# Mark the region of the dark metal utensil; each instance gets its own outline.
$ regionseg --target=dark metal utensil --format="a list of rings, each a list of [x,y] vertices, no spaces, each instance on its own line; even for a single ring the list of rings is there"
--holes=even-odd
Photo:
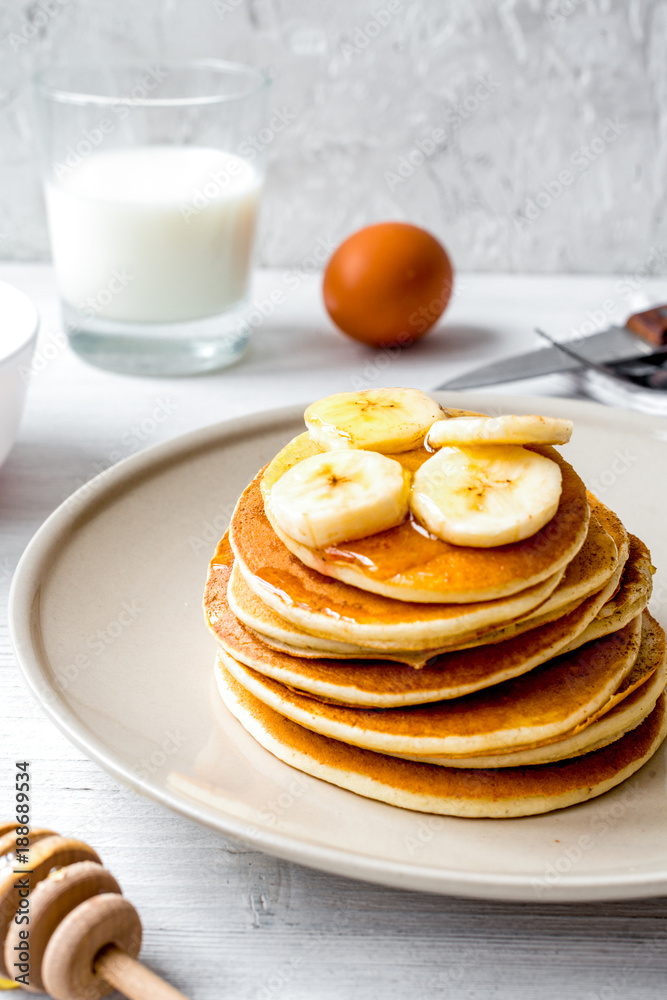
[[[565,371],[577,371],[584,367],[594,368],[598,365],[613,365],[618,362],[636,362],[639,355],[649,360],[656,348],[667,345],[667,306],[660,306],[629,317],[625,327],[617,326],[566,343],[577,346],[566,351],[559,349],[563,342],[552,342],[552,346],[527,352],[484,365],[439,385],[438,389],[464,389],[496,384]]]
[[[610,377],[630,382],[643,388],[662,390],[667,390],[667,351],[657,352],[653,354],[604,363],[597,362],[582,355],[571,347],[570,343],[560,342],[539,328],[535,328],[536,333],[570,358],[578,362],[581,367],[592,369]]]

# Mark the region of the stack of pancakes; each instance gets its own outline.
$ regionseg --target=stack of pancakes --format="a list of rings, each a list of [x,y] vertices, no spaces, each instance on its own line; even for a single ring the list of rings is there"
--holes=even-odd
[[[617,785],[652,757],[667,732],[664,691],[667,678],[664,631],[646,610],[653,578],[649,552],[639,539],[627,533],[617,516],[587,492],[580,478],[552,447],[535,447],[562,467],[562,494],[556,515],[538,532],[525,540],[492,548],[456,546],[431,535],[413,518],[376,535],[318,550],[285,541],[266,513],[265,499],[272,486],[291,466],[320,450],[306,433],[291,441],[245,490],[211,563],[205,594],[207,620],[218,641],[216,676],[224,703],[247,731],[270,752],[300,770],[370,798],[425,812],[475,817],[506,817],[540,813],[589,799]],[[424,447],[392,456],[413,472],[430,456]]]

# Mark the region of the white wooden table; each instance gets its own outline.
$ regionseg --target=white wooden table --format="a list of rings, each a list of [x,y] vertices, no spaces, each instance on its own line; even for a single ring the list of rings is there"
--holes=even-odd
[[[20,439],[0,475],[0,819],[12,816],[13,761],[28,758],[32,765],[33,821],[91,841],[140,911],[145,929],[143,959],[195,1000],[280,1000],[359,1000],[363,998],[529,998],[533,1000],[663,1000],[667,978],[667,908],[665,899],[596,905],[500,904],[408,893],[334,877],[265,856],[166,811],[120,786],[67,742],[28,695],[15,662],[7,631],[6,600],[12,572],[27,542],[44,518],[80,484],[122,457],[186,431],[222,419],[364,385],[404,384],[427,389],[477,363],[533,346],[536,322],[557,333],[581,326],[589,310],[606,312],[616,321],[650,302],[667,299],[667,279],[639,280],[631,302],[617,277],[462,276],[444,328],[395,359],[377,356],[333,331],[320,304],[318,279],[304,280],[296,290],[282,271],[258,275],[257,296],[265,301],[273,287],[284,290],[284,301],[256,332],[250,353],[238,367],[210,376],[177,380],[128,378],[87,368],[62,345],[51,269],[40,265],[4,265],[0,277],[30,293],[43,314],[42,333]],[[566,376],[551,376],[504,389],[557,395],[572,393]]]

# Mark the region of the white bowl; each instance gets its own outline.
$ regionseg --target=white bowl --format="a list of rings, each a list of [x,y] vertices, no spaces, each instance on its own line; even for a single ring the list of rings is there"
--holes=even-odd
[[[0,281],[0,466],[5,461],[16,438],[24,405],[29,371],[39,326],[39,316],[36,308],[26,295],[7,283]]]

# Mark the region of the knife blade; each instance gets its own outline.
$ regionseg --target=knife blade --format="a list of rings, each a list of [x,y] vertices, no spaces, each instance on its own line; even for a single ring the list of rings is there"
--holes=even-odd
[[[641,387],[660,390],[667,390],[667,351],[659,351],[626,359],[601,363],[584,357],[572,346],[577,341],[560,342],[537,327],[535,332],[566,355],[578,362],[584,367],[616,380],[622,380]]]
[[[561,372],[580,370],[582,366],[575,359],[565,355],[557,346],[540,348],[481,366],[435,387],[439,390],[452,390],[467,389]],[[599,362],[609,362],[652,354],[653,346],[626,327],[615,326],[606,330],[576,339],[577,352],[587,359]]]

